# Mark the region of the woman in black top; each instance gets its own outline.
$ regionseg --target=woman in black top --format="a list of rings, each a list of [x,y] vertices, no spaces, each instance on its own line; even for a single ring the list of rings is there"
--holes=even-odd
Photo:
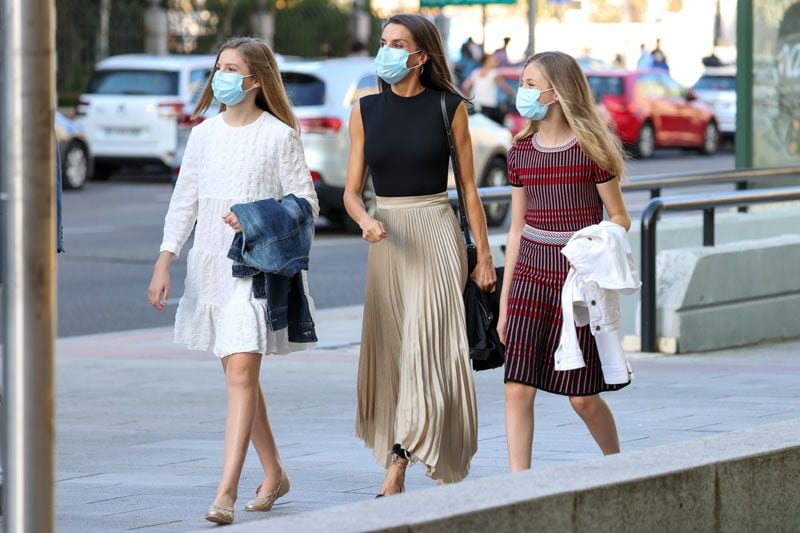
[[[447,197],[449,148],[440,104],[443,92],[463,177],[463,192],[478,251],[478,263],[471,276],[484,290],[494,290],[495,276],[489,249],[483,208],[475,187],[473,161],[466,105],[454,86],[446,62],[441,40],[435,26],[420,15],[394,15],[384,27],[376,63],[382,92],[362,98],[354,107],[350,119],[351,148],[344,201],[349,214],[359,225],[370,247],[358,382],[357,433],[388,471],[379,496],[402,492],[408,460],[423,462],[428,475],[442,484],[464,479],[477,446],[477,415],[466,334],[462,294],[467,278],[467,263],[463,237]],[[368,166],[378,198],[376,218],[370,217],[360,199]]]

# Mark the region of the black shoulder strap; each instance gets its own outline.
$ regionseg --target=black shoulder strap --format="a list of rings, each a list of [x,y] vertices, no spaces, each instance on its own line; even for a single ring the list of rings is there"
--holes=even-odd
[[[447,134],[451,161],[455,178],[459,207],[459,216],[461,229],[464,235],[465,243],[468,245],[472,244],[472,241],[465,203],[463,197],[463,182],[452,133],[449,116],[447,112],[445,98],[447,93],[442,91],[441,98],[441,108]]]

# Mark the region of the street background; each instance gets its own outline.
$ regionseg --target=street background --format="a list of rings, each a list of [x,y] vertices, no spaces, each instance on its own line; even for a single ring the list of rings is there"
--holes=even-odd
[[[164,217],[172,190],[168,175],[116,175],[109,182],[89,182],[82,191],[68,192],[64,198],[65,244],[67,252],[59,257],[59,337],[171,325],[178,300],[182,293],[185,274],[185,255],[191,243],[187,244],[180,259],[173,263],[170,301],[166,313],[158,313],[147,303],[146,292],[160,243]],[[317,227],[309,274],[310,291],[318,308],[362,304],[368,246],[361,238],[334,227],[322,220]],[[650,175],[671,172],[692,172],[730,169],[734,167],[733,155],[729,146],[714,157],[704,157],[676,150],[658,151],[650,161],[631,160],[629,164],[630,175]],[[626,195],[629,209],[635,219],[648,201],[647,192]],[[732,190],[732,184],[674,190],[675,194],[716,190]],[[491,233],[503,233],[505,224]]]
[[[166,312],[158,314],[147,302],[146,295],[180,156],[192,124],[193,101],[212,67],[207,57],[226,39],[237,34],[262,36],[287,62],[283,77],[288,91],[317,83],[324,93],[339,85],[336,75],[347,76],[355,94],[378,87],[370,59],[376,51],[383,21],[397,12],[419,12],[429,17],[443,34],[449,61],[461,83],[483,54],[507,56],[501,75],[517,87],[520,67],[535,38],[535,50],[561,50],[574,55],[587,73],[600,110],[621,138],[627,125],[630,176],[727,170],[753,163],[750,140],[755,135],[764,166],[795,163],[800,152],[799,70],[789,61],[800,56],[800,37],[791,23],[797,0],[756,0],[755,42],[762,44],[737,77],[737,0],[476,0],[476,6],[441,0],[58,0],[56,33],[59,147],[65,160],[64,231],[66,253],[58,256],[56,507],[58,530],[83,533],[123,530],[184,531],[211,527],[202,519],[219,479],[225,414],[225,381],[217,358],[172,344],[172,323],[184,282],[189,241],[171,268],[172,288]],[[318,311],[319,344],[311,351],[265,359],[261,378],[278,442],[293,488],[268,515],[240,511],[262,475],[252,450],[241,479],[237,523],[374,498],[384,470],[354,436],[355,389],[368,244],[344,228],[334,212],[318,221],[308,280]],[[799,340],[675,357],[631,353],[636,378],[627,389],[606,397],[617,417],[623,451],[653,447],[800,417]],[[558,465],[600,455],[586,428],[561,396],[538,394],[534,466],[558,475]],[[346,160],[319,158],[332,152],[320,139],[345,138],[351,94],[300,101],[312,92],[295,91],[292,102],[300,122],[310,170],[318,188],[337,189],[336,171]],[[507,473],[502,370],[475,373],[480,415],[479,449],[472,466],[472,479]],[[503,121],[486,125],[473,148],[477,155],[517,131],[523,121],[509,100]],[[737,102],[737,83],[751,76],[756,71],[754,109]],[[108,83],[97,63],[110,56],[141,53],[107,69],[127,83]],[[487,185],[503,185],[489,180],[505,157],[505,151],[489,155],[478,175]],[[649,198],[647,192],[624,195],[635,226]],[[433,487],[419,467],[409,470],[408,490],[424,490]],[[668,190],[669,195],[733,190],[733,184]],[[757,129],[736,134],[738,108],[755,118]],[[161,69],[170,69],[176,86],[160,93]],[[627,75],[633,91],[617,90]],[[507,220],[489,232],[503,236]],[[350,57],[339,64],[315,60]],[[126,77],[126,69],[151,75]],[[668,59],[655,66],[656,52]],[[322,106],[332,99],[345,105]]]

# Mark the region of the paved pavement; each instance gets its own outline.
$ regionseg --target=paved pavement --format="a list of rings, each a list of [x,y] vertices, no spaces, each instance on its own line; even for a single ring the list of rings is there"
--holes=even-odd
[[[188,351],[171,343],[170,329],[160,328],[62,339],[58,341],[57,519],[59,532],[102,532],[126,530],[191,531],[213,527],[202,519],[211,502],[220,471],[225,404],[224,384],[219,363],[211,355]],[[292,480],[292,490],[269,515],[237,511],[237,522],[268,518],[373,498],[382,479],[382,469],[353,435],[360,307],[322,310],[319,317],[320,345],[313,351],[268,359],[263,366],[262,380],[283,459]],[[606,395],[617,417],[624,452],[800,417],[800,340],[706,354],[665,357],[644,354],[634,356],[635,382],[623,391]],[[534,468],[600,456],[590,436],[564,398],[542,393],[537,398]],[[503,416],[502,371],[476,373],[480,422],[478,454],[474,457],[471,478],[493,475],[507,471]],[[239,510],[262,477],[252,449],[242,476]],[[407,490],[420,490],[433,486],[417,465],[409,471]]]

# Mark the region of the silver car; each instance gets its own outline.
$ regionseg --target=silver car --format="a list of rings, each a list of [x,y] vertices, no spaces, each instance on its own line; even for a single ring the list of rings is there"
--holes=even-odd
[[[724,135],[732,135],[736,128],[736,108],[737,104],[736,91],[736,66],[727,66],[725,67],[708,67],[692,88],[700,99],[712,107],[719,123],[720,132]]]
[[[360,97],[378,92],[378,83],[373,62],[371,58],[356,57],[313,61],[286,61],[280,64],[285,86],[300,124],[306,159],[319,196],[321,213],[333,223],[343,225],[354,231],[358,230],[345,211],[342,198],[345,184],[350,145],[349,141],[348,122],[352,106]],[[469,118],[476,173],[479,186],[498,186],[507,184],[507,170],[506,155],[512,141],[509,131],[480,114],[474,113]],[[509,205],[492,204],[486,207],[487,221],[491,226],[503,223]],[[372,213],[375,208],[375,194],[368,179],[364,193],[365,204]],[[219,108],[215,105],[206,115],[213,115]],[[179,134],[184,144],[188,129]],[[449,186],[453,187],[452,175]]]

